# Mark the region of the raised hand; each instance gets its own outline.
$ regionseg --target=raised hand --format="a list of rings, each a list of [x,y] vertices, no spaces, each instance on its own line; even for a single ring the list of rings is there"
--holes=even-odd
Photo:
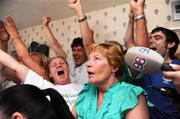
[[[82,6],[80,0],[68,0],[68,4],[69,8],[73,9],[79,17],[80,16],[83,14]]]
[[[11,16],[7,16],[5,22],[5,27],[7,31],[11,37],[12,39],[16,37],[19,37],[18,31],[13,19]]]
[[[45,16],[43,16],[42,19],[42,24],[47,26],[47,24],[48,26],[51,20],[51,17]]]
[[[68,6],[73,9],[76,9],[81,5],[80,0],[68,0],[67,3],[68,1]]]
[[[171,66],[175,71],[165,71],[163,72],[163,76],[168,79],[172,79],[172,80],[175,85],[175,87],[180,94],[180,65],[170,64]]]
[[[145,0],[130,0],[130,5],[133,11],[134,15],[138,15],[143,13],[144,12],[144,8]]]
[[[6,30],[4,24],[4,22],[2,21],[0,21],[0,40],[3,41],[7,42],[9,39],[9,35]]]
[[[0,31],[3,30],[4,30],[4,22],[0,20]]]

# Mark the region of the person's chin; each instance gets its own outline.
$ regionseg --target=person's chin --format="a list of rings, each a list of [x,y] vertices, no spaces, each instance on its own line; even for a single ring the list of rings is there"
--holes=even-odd
[[[78,61],[76,61],[75,64],[76,66],[80,66],[82,63]]]

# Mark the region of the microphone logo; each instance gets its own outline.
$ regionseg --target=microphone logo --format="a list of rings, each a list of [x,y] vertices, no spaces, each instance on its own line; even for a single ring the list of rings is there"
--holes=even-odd
[[[144,69],[145,64],[146,66],[147,60],[147,59],[143,57],[139,56],[135,56],[137,57],[134,57],[132,64],[133,68],[139,71],[143,71]]]
[[[141,47],[140,46],[139,51],[143,53],[148,54],[151,52],[149,51],[153,51],[151,49],[143,47]]]

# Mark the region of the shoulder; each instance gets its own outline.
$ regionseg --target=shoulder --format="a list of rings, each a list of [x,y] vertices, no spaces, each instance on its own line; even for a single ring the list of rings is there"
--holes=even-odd
[[[124,82],[120,82],[119,85],[118,83],[119,89],[129,91],[135,90],[133,91],[140,92],[138,91],[143,92],[144,91],[141,87],[133,85],[133,84],[128,83]]]
[[[121,103],[121,105],[123,105],[128,106],[125,104],[130,104],[134,105],[137,104],[139,96],[142,95],[146,95],[146,93],[141,87],[130,84],[128,83],[122,82],[118,84],[116,89],[111,91],[113,96],[112,97],[115,103]],[[112,93],[115,92],[117,93]]]
[[[82,100],[87,99],[94,95],[95,93],[96,95],[95,91],[96,93],[96,87],[88,83],[86,84],[85,84],[83,88],[79,94],[78,96],[78,100]]]
[[[141,87],[133,85],[128,83],[122,82],[118,90],[120,90],[115,92],[119,92],[117,96],[117,93],[116,93],[112,103],[118,108],[118,105],[116,104],[119,104],[119,110],[120,108],[122,112],[123,112],[129,109],[133,109],[138,103],[139,102],[139,98],[142,94],[142,96],[147,94],[145,92]]]

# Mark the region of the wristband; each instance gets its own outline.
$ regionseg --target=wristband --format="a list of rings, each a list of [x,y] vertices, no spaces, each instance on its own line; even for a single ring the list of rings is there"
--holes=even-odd
[[[141,19],[145,19],[145,15],[143,14],[139,14],[141,15],[138,15],[134,17],[134,21],[137,21]]]
[[[85,14],[84,17],[82,19],[78,19],[78,21],[79,23],[84,21],[88,18],[87,17]]]

